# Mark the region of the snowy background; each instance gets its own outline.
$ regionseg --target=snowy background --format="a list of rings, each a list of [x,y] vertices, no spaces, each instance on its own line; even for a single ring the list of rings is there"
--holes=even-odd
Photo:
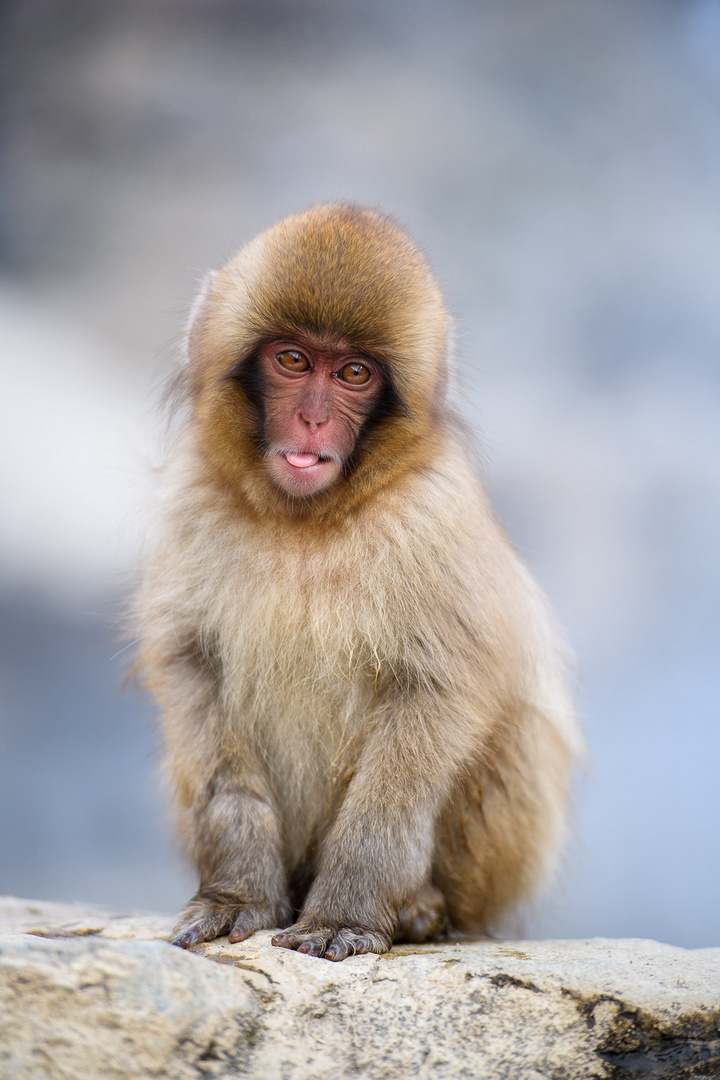
[[[359,200],[393,213],[422,244],[441,280],[458,321],[463,408],[480,435],[487,477],[500,517],[552,600],[578,659],[580,701],[594,765],[577,787],[576,835],[560,884],[527,924],[535,934],[644,936],[693,947],[720,942],[720,0],[113,0],[23,0],[3,5],[0,210],[0,892],[155,909],[179,909],[194,885],[175,852],[158,779],[153,708],[139,693],[121,689],[127,657],[116,626],[147,524],[148,476],[158,459],[160,387],[198,280],[274,219],[326,198]]]

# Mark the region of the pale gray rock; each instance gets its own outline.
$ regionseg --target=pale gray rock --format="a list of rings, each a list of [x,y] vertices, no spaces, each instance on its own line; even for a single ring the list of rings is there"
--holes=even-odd
[[[456,941],[396,948],[388,955],[352,957],[339,965],[271,947],[268,932],[231,947],[225,938],[187,953],[166,943],[171,918],[5,898],[0,901],[0,1077],[15,1080],[118,1080],[144,1078],[252,1077],[261,1080],[393,1080],[397,1079],[627,1080],[709,1080],[720,1075],[720,949],[685,950],[649,941],[596,939],[585,941]]]

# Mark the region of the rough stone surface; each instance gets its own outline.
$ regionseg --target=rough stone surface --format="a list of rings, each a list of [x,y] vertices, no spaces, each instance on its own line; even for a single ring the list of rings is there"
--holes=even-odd
[[[5,1080],[143,1078],[255,1077],[264,1080],[336,1080],[352,1077],[385,1080],[396,1078],[546,1080],[651,1078],[677,1080],[720,1077],[720,949],[685,950],[649,941],[596,939],[585,941],[459,941],[397,948],[385,956],[360,956],[337,964],[270,947],[270,933],[258,933],[245,943],[230,946],[225,938],[189,953],[167,945],[170,918],[116,913],[77,905],[4,899],[0,901],[0,1076]]]

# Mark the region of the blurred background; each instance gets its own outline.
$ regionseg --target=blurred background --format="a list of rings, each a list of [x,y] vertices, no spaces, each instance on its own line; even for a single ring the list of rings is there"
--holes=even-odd
[[[22,0],[1,5],[0,296],[0,891],[37,898],[86,900],[118,907],[179,910],[195,885],[176,852],[158,776],[154,710],[139,692],[121,688],[129,654],[117,627],[151,516],[151,471],[161,455],[160,391],[198,281],[265,225],[317,201],[342,198],[379,206],[407,226],[429,255],[457,317],[462,408],[480,435],[485,471],[501,520],[550,596],[578,659],[578,694],[594,764],[577,786],[576,834],[560,882],[530,916],[527,932],[547,936],[642,936],[691,947],[720,943],[720,0],[119,0]]]

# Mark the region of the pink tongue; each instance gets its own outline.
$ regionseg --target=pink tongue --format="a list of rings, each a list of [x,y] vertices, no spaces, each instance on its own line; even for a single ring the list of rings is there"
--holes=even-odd
[[[286,460],[292,465],[298,468],[306,468],[316,464],[319,460],[318,455],[312,454],[308,454],[286,453]]]

